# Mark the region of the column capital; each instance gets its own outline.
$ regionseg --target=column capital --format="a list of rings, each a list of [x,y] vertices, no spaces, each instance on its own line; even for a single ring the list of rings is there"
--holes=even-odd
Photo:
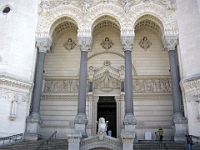
[[[50,49],[52,42],[49,38],[38,38],[36,41],[36,46],[39,50],[39,52],[47,53],[45,52],[50,51]]]
[[[84,36],[86,37],[82,36],[80,37],[78,37],[78,41],[80,48],[81,51],[87,51],[91,50],[92,42],[92,37],[90,37]]]
[[[80,50],[83,51],[87,51],[91,50],[92,42],[92,36],[90,30],[84,29],[86,30],[81,29],[83,30],[79,30],[77,35],[78,39],[78,43],[80,47]]]
[[[176,48],[176,46],[178,42],[178,37],[176,36],[164,36],[163,40],[164,46],[164,48],[168,50],[168,51],[173,50],[177,49]]]
[[[122,31],[121,32],[121,44],[124,51],[132,51],[134,43],[134,39],[135,35],[133,30],[124,30]]]

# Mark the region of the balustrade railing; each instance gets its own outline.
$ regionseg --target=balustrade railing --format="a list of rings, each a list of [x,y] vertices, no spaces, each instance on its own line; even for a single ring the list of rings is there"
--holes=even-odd
[[[36,149],[34,150],[37,150],[46,149],[44,148],[48,149],[48,147],[52,142],[55,138],[56,140],[57,131],[53,132],[51,136],[47,139],[40,143]]]
[[[0,147],[11,144],[16,144],[14,143],[21,142],[23,139],[23,133],[19,133],[21,134],[18,134],[6,137],[1,137],[0,140]]]

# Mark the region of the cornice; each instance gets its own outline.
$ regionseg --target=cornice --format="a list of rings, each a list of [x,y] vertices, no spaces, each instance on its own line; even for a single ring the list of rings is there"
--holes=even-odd
[[[9,88],[19,89],[23,91],[30,92],[31,89],[33,84],[31,83],[30,83],[20,80],[9,77],[4,76],[0,76],[0,87],[4,87]]]

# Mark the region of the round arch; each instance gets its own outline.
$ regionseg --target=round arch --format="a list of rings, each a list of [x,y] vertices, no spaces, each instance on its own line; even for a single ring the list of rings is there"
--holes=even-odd
[[[133,6],[130,10],[129,15],[130,13],[130,18],[132,23],[132,27],[135,27],[136,23],[137,25],[138,20],[144,16],[149,15],[150,17],[149,19],[153,21],[154,22],[159,25],[162,31],[163,35],[168,34],[168,32],[176,34],[178,32],[177,29],[177,25],[175,19],[174,20],[172,14],[167,14],[167,10],[163,7],[157,4],[151,3],[146,3],[146,4],[135,6]]]
[[[68,21],[74,23],[79,29],[79,25],[81,24],[82,13],[80,9],[76,7],[72,6],[71,6],[65,5],[67,6],[60,6],[52,9],[47,13],[41,14],[40,17],[38,26],[37,31],[37,37],[50,37],[57,25],[65,21]]]
[[[104,16],[112,16],[112,18],[114,18],[118,23],[121,30],[124,26],[126,26],[127,23],[126,22],[127,20],[125,16],[126,16],[126,15],[122,8],[118,7],[119,6],[111,5],[100,4],[96,6],[91,8],[89,11],[88,15],[86,16],[88,21],[88,28],[89,28],[91,32],[93,27],[93,26],[98,18],[100,18]]]

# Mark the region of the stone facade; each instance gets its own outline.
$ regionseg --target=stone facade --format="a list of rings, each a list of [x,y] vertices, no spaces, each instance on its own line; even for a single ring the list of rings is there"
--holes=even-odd
[[[125,149],[131,149],[133,138],[144,139],[145,132],[151,132],[153,139],[156,139],[155,132],[160,127],[164,128],[165,134],[164,139],[172,139],[177,133],[180,137],[187,133],[200,137],[199,128],[200,107],[199,98],[199,75],[200,71],[198,65],[199,59],[198,46],[199,42],[200,6],[198,0],[193,0],[186,2],[171,0],[116,0],[36,0],[32,2],[4,0],[0,2],[0,27],[0,43],[0,95],[0,114],[5,124],[0,126],[0,137],[10,135],[21,132],[25,132],[25,125],[27,132],[32,112],[37,112],[38,118],[35,133],[47,138],[54,130],[58,130],[58,138],[70,138],[72,147],[81,147],[88,150],[88,146],[96,146],[88,144],[93,140],[98,139],[96,135],[96,124],[98,113],[98,104],[100,97],[113,97],[116,104],[116,129],[118,141],[105,137],[102,142],[115,142]],[[175,90],[180,90],[179,81],[181,86],[182,97],[178,98]],[[172,61],[178,58],[178,63],[174,67]],[[84,135],[89,137],[83,141],[79,139]],[[127,134],[126,129],[133,131],[131,135]],[[10,7],[10,12],[5,11],[5,7]],[[32,103],[32,109],[30,109],[31,97],[33,97]],[[35,91],[34,87],[38,87],[39,91]],[[101,148],[97,143],[96,148]],[[191,21],[191,27],[187,26]],[[34,73],[37,78],[34,81]],[[70,132],[75,129],[74,134]],[[48,41],[47,44],[41,41]],[[175,128],[175,135],[172,134]]]

